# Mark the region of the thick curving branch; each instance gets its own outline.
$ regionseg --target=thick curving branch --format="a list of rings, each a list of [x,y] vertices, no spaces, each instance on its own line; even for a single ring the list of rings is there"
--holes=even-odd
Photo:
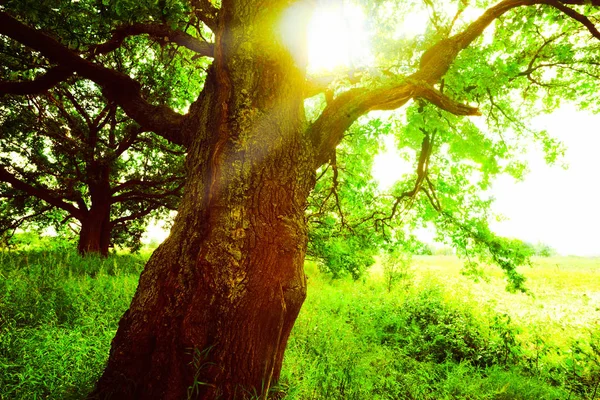
[[[20,81],[16,82],[0,81],[0,95],[8,94],[23,95],[33,95],[42,93],[52,88],[61,82],[65,81],[73,75],[73,71],[59,66],[49,69],[46,73],[31,81]]]
[[[218,14],[219,10],[213,6],[211,0],[191,0],[190,3],[193,8],[193,11],[197,18],[203,22],[214,32],[216,32],[217,26]]]
[[[109,53],[120,47],[127,37],[146,34],[155,40],[163,42],[167,41],[175,43],[199,54],[203,56],[212,57],[213,53],[214,45],[203,40],[195,37],[183,31],[171,29],[169,26],[162,24],[149,24],[137,23],[135,24],[123,26],[115,30],[111,39],[102,44],[91,47],[89,51],[92,55]]]
[[[546,3],[557,9],[566,15],[580,23],[587,28],[590,33],[597,39],[600,39],[600,33],[592,21],[590,21],[587,17],[568,7],[563,4],[568,2],[562,2],[555,0],[550,0]],[[600,6],[600,1],[592,1],[591,3],[597,6]],[[573,1],[568,3],[573,4]]]
[[[422,98],[444,109],[457,115],[480,115],[478,109],[470,106],[461,104],[449,98],[426,83],[412,79],[408,79],[403,83],[399,84],[395,83],[378,89],[367,91],[363,89],[353,89],[340,95],[329,104],[318,119],[309,127],[308,135],[316,151],[315,159],[317,167],[328,161],[332,152],[342,139],[344,133],[358,117],[374,110],[391,110],[399,108],[414,98]]]
[[[11,16],[4,12],[0,12],[0,33],[34,50],[39,52],[51,62],[57,64],[62,68],[76,73],[83,78],[91,80],[101,86],[106,97],[121,106],[128,115],[145,129],[152,131],[164,137],[171,142],[182,145],[187,145],[185,138],[181,134],[180,126],[185,117],[166,106],[162,105],[157,106],[149,103],[142,97],[140,84],[127,75],[84,59],[54,39],[35,29],[30,28]]]
[[[0,181],[8,183],[15,189],[19,190],[31,196],[37,197],[50,205],[64,210],[76,218],[80,220],[84,217],[84,211],[79,209],[73,205],[64,201],[60,198],[56,197],[50,190],[33,186],[27,183],[22,181],[16,176],[5,169],[4,167],[0,166]]]
[[[474,116],[480,116],[481,114],[477,108],[458,102],[450,98],[426,83],[420,82],[415,82],[414,85],[418,87],[418,92],[415,97],[417,98],[421,98],[435,105],[439,108],[449,112],[455,115]]]
[[[342,139],[343,133],[359,117],[373,110],[389,110],[399,108],[414,98],[422,98],[449,112],[459,115],[480,115],[477,109],[457,102],[444,95],[433,87],[446,73],[461,51],[467,47],[482,34],[485,29],[496,19],[512,9],[523,6],[547,5],[562,9],[561,3],[577,5],[588,4],[600,7],[600,0],[573,0],[569,1],[545,0],[504,0],[485,11],[483,15],[469,25],[461,32],[453,36],[441,40],[425,51],[421,58],[419,70],[402,81],[373,89],[363,88],[352,89],[340,95],[326,106],[320,117],[308,128],[307,133],[312,143],[315,153],[315,168],[327,162],[332,152]],[[593,33],[586,17],[583,21],[579,14],[567,8],[563,12],[582,23]]]

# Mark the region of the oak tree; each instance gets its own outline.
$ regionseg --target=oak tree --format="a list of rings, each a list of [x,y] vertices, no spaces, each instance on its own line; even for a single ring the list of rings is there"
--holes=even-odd
[[[540,132],[530,132],[522,122],[535,110],[555,108],[561,99],[578,100],[582,106],[593,104],[598,73],[598,0],[503,0],[495,4],[476,2],[486,10],[477,18],[466,18],[467,1],[457,1],[449,14],[443,2],[425,1],[431,16],[427,33],[414,38],[396,36],[394,30],[417,4],[366,0],[361,3],[372,22],[375,67],[329,83],[307,77],[305,32],[315,1],[206,0],[138,2],[124,0],[27,2],[3,1],[0,16],[1,40],[42,61],[39,67],[0,85],[1,92],[17,94],[32,86],[50,88],[74,78],[95,83],[107,100],[115,103],[142,128],[187,149],[184,193],[169,238],[153,253],[144,270],[131,306],[120,321],[107,366],[91,397],[163,399],[198,398],[240,398],[266,394],[279,377],[287,340],[307,292],[303,264],[308,238],[305,208],[319,171],[331,163],[348,130],[362,116],[372,111],[406,108],[406,123],[397,127],[394,134],[417,150],[415,178],[398,185],[389,200],[391,213],[372,216],[380,224],[391,224],[400,211],[414,208],[418,212],[440,216],[436,221],[464,252],[481,250],[503,267],[518,286],[515,268],[521,254],[489,231],[485,223],[486,201],[476,195],[500,169],[520,175],[520,163],[502,161],[519,149],[524,139],[536,136],[552,158],[558,147]],[[148,42],[149,56],[128,59],[139,71],[165,48],[186,74],[178,74],[171,99],[161,99],[143,88],[140,74],[122,73],[110,63],[108,54],[123,50],[139,36]],[[305,99],[325,92],[323,105],[315,117],[306,118]],[[60,16],[79,28],[75,36],[63,24],[48,23]],[[485,132],[467,115],[478,117],[488,124]],[[169,107],[169,103],[189,99],[189,103]]]
[[[0,148],[0,195],[3,199],[0,215],[0,233],[10,236],[18,228],[35,225],[39,228],[52,226],[61,234],[71,226],[79,238],[78,249],[80,254],[93,253],[106,256],[111,245],[118,244],[136,250],[150,217],[164,218],[169,210],[176,210],[183,187],[183,152],[163,139],[145,132],[125,115],[115,104],[104,102],[100,93],[81,81],[68,88],[62,85],[40,95],[24,97],[5,97],[1,103]]]

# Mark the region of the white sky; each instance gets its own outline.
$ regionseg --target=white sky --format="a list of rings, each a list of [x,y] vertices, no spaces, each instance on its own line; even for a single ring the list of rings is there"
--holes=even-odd
[[[369,65],[373,62],[369,44],[365,32],[365,17],[361,8],[348,2],[327,2],[318,7],[309,22],[307,31],[308,53],[308,73],[315,73],[332,71],[339,67],[354,67]]]
[[[493,224],[493,229],[499,234],[515,237],[534,243],[539,241],[548,244],[562,254],[587,256],[600,254],[600,115],[594,115],[576,110],[568,106],[550,115],[538,118],[534,123],[536,127],[548,129],[549,134],[560,139],[567,147],[565,159],[568,169],[546,165],[540,151],[531,150],[529,159],[531,171],[522,182],[517,182],[507,177],[500,178],[494,185],[493,193],[496,198],[495,211],[509,218],[509,220]]]

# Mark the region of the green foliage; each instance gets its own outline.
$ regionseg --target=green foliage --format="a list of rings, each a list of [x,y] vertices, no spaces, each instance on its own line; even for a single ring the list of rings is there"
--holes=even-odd
[[[540,257],[551,257],[556,255],[556,250],[550,246],[544,243],[539,242],[535,244],[530,243],[526,243],[524,244],[528,247],[531,254]]]
[[[545,323],[530,321],[524,325],[504,313],[482,305],[481,298],[465,297],[465,288],[454,289],[448,278],[451,269],[445,265],[437,274],[445,283],[427,278],[418,266],[424,258],[414,259],[413,284],[409,287],[388,289],[385,281],[379,281],[373,271],[362,283],[346,279],[328,280],[312,262],[305,265],[309,278],[309,296],[290,339],[277,395],[287,399],[442,399],[591,399],[600,379],[599,328],[593,325],[574,340],[558,346]],[[146,256],[114,255],[106,259],[79,256],[71,251],[30,250],[0,254],[0,399],[58,398],[79,399],[86,395],[103,369],[117,323],[135,290]],[[206,367],[205,356],[211,349],[191,350],[197,369]],[[447,262],[442,258],[431,258],[434,263]],[[190,389],[191,394],[202,382],[198,381]],[[540,277],[537,281],[547,284],[548,278]],[[465,280],[473,290],[475,284]],[[529,337],[528,331],[538,332]]]
[[[364,119],[355,124],[318,175],[317,185],[307,207],[310,226],[309,254],[322,261],[321,268],[337,279],[349,274],[357,280],[397,232],[404,246],[413,242],[409,234],[415,227],[434,225],[440,242],[451,244],[466,261],[466,272],[483,276],[481,264],[494,263],[503,269],[511,290],[524,290],[524,276],[516,270],[538,251],[514,239],[497,237],[489,228],[491,199],[484,195],[496,176],[505,173],[521,180],[528,169],[522,155],[532,143],[543,149],[547,162],[557,162],[564,148],[546,132],[531,131],[525,123],[536,114],[552,111],[567,99],[597,111],[598,42],[588,40],[589,32],[579,21],[553,7],[519,7],[498,18],[485,34],[462,52],[434,88],[454,100],[480,108],[486,127],[418,100],[388,119]],[[360,293],[356,286],[342,294],[335,285],[346,285],[342,278],[321,289],[317,312],[300,320],[290,344],[292,355],[308,361],[296,370],[288,365],[289,376],[302,376],[287,391],[290,398],[473,398],[476,394],[491,398],[559,398],[597,395],[597,335],[592,333],[589,342],[574,344],[569,355],[554,363],[543,339],[523,344],[507,313],[474,312],[476,305],[449,301],[441,289],[425,285],[398,294],[392,288],[397,264],[408,265],[403,256],[393,255],[383,262],[389,296],[372,286]],[[102,188],[119,193],[115,188],[133,182],[157,182],[157,178],[182,171],[178,150],[145,132],[133,133],[138,127],[93,84],[75,77],[38,97],[3,97],[0,106],[1,137],[0,169],[61,199],[68,207],[51,206],[11,184],[0,183],[0,231],[13,231],[27,219],[36,227],[64,225],[70,208],[88,209],[95,201],[88,199],[101,176],[113,186]],[[1,383],[11,397],[69,396],[84,393],[87,380],[70,373],[58,357],[90,328],[111,331],[131,292],[111,286],[116,280],[121,286],[138,272],[113,260],[113,267],[92,258],[83,263],[66,251],[55,254],[29,252],[5,257],[1,277]],[[208,62],[175,44],[138,35],[125,39],[119,48],[108,54],[95,54],[92,46],[110,39],[115,28],[137,22],[157,22],[199,37],[211,35],[184,1],[87,0],[38,2],[10,0],[2,2],[2,9],[60,41],[82,57],[135,78],[146,100],[185,112],[201,90]],[[456,15],[439,0],[396,2],[365,0],[363,4],[374,28],[373,56],[379,66],[362,74],[360,83],[375,87],[403,80],[418,69],[425,51],[434,43],[463,29],[470,22],[462,12],[470,2],[456,1]],[[142,202],[153,194],[143,185],[120,195],[123,201],[111,209],[113,222],[124,222],[113,230],[113,241],[136,247],[145,222],[137,217],[149,216],[154,202]],[[54,66],[46,59],[9,39],[0,41],[0,80],[14,82],[35,80]],[[370,173],[381,136],[390,134],[415,171],[402,177],[388,193],[380,193]],[[428,10],[430,18],[421,35],[397,35],[397,26],[416,10]],[[49,351],[38,377],[14,360],[43,356],[41,350],[57,343],[57,352]],[[597,8],[579,7],[592,22],[598,18]],[[92,334],[80,348],[87,352],[96,345]],[[337,81],[336,95],[355,83]],[[159,180],[158,186],[169,183],[176,198],[181,186]],[[475,2],[479,8],[491,5],[488,0]],[[100,365],[101,356],[86,365]],[[87,120],[99,122],[91,130]],[[28,381],[33,389],[20,389]]]
[[[380,201],[377,197],[377,187],[371,173],[374,158],[379,147],[378,137],[390,128],[378,120],[371,120],[363,124],[354,126],[348,135],[345,144],[340,146],[330,164],[318,171],[319,177],[315,188],[310,196],[307,217],[309,224],[309,239],[308,254],[313,257],[322,261],[321,265],[323,270],[330,273],[335,279],[349,273],[354,279],[358,279],[374,261],[373,256],[378,253],[384,239],[380,232],[372,228],[372,222],[379,214]]]
[[[405,115],[393,115],[387,119],[366,120],[354,125],[332,161],[320,171],[316,187],[309,200],[308,217],[310,229],[309,255],[324,260],[323,267],[337,277],[345,270],[357,278],[369,263],[360,261],[382,249],[392,240],[412,254],[420,254],[427,249],[409,233],[419,227],[433,227],[437,233],[437,240],[452,246],[459,255],[466,259],[466,273],[481,276],[482,272],[477,260],[484,264],[493,263],[501,267],[506,273],[509,290],[525,290],[523,277],[517,270],[518,266],[528,265],[531,253],[521,241],[497,236],[489,228],[491,199],[482,195],[482,191],[490,189],[493,178],[503,173],[510,173],[517,177],[522,177],[523,172],[513,154],[507,152],[500,138],[490,137],[469,120],[460,119],[433,106],[417,102],[408,108]],[[381,149],[380,138],[391,134],[395,136],[397,146],[414,166],[415,173],[405,175],[386,193],[373,184],[372,170],[374,157]]]
[[[564,361],[562,373],[569,383],[569,389],[570,393],[574,392],[585,396],[592,392],[590,399],[594,399],[598,392],[600,385],[600,325],[589,331],[589,336],[584,340],[578,340],[571,345],[570,354]]]
[[[405,251],[401,251],[396,248],[385,252],[381,261],[383,270],[385,282],[386,280],[388,292],[390,292],[395,285],[400,282],[404,282],[404,286],[408,286],[411,275],[410,269],[412,262],[412,255]]]
[[[374,256],[377,250],[368,243],[353,235],[349,235],[345,237],[336,236],[329,238],[314,238],[311,247],[318,256],[320,261],[320,267],[322,271],[330,273],[333,278],[336,279],[348,274],[355,280],[359,279],[364,273],[374,262]]]
[[[166,218],[170,209],[175,209],[180,198],[183,178],[183,150],[158,136],[143,130],[95,84],[74,75],[49,90],[29,96],[3,96],[0,102],[0,167],[3,173],[0,183],[0,232],[10,236],[18,227],[41,228],[53,226],[60,235],[65,234],[66,221],[74,222],[72,228],[78,230],[87,218],[88,210],[101,209],[106,201],[102,196],[110,194],[111,243],[137,250],[140,246],[139,239],[151,217]],[[134,78],[139,82],[141,91],[150,103],[170,106],[179,111],[187,109],[203,85],[207,60],[189,61],[196,54],[186,50],[177,50],[174,44],[151,40],[143,35],[129,37],[113,51],[101,55],[94,52],[94,46],[111,39],[114,29],[130,23],[156,21],[179,28],[190,13],[189,4],[183,1],[143,2],[120,0],[98,2],[97,0],[36,2],[26,1],[7,1],[2,4],[8,12],[57,39],[84,58]],[[43,75],[54,65],[13,41],[2,40],[0,44],[0,81],[30,81]],[[8,184],[4,171],[25,185]],[[202,28],[198,25],[185,28],[192,32]]]
[[[94,86],[78,82],[70,89],[60,86],[45,95],[27,99],[5,97],[0,104],[0,167],[2,174],[0,178],[0,234],[10,237],[17,229],[23,227],[40,229],[51,226],[61,235],[73,234],[65,227],[67,221],[75,221],[80,229],[93,213],[105,213],[111,222],[111,243],[136,249],[150,217],[166,217],[169,209],[176,209],[181,193],[183,177],[183,152],[162,138],[142,132],[122,111],[105,100]]]
[[[414,173],[403,176],[388,193],[373,192],[372,203],[378,203],[377,213],[361,229],[371,230],[371,241],[380,245],[394,228],[409,231],[419,226],[434,224],[440,242],[452,245],[458,254],[465,258],[468,273],[481,275],[480,263],[494,262],[506,272],[509,290],[524,290],[524,282],[516,267],[528,264],[531,254],[519,241],[498,237],[489,230],[491,200],[485,193],[499,174],[507,174],[522,180],[528,170],[524,155],[533,145],[543,150],[547,163],[556,163],[564,154],[564,146],[546,132],[530,129],[527,124],[534,116],[553,111],[566,101],[574,101],[584,108],[597,107],[594,97],[600,72],[597,61],[598,41],[590,40],[585,26],[552,7],[518,7],[497,19],[472,45],[462,50],[440,82],[439,89],[451,98],[466,104],[476,105],[483,114],[479,119],[459,117],[423,101],[415,101],[403,110],[389,115],[387,120],[379,115],[384,134],[394,135],[399,152],[414,165]],[[372,50],[378,69],[363,72],[363,84],[376,87],[393,81],[398,82],[418,70],[422,56],[433,43],[459,32],[472,22],[465,9],[491,7],[492,2],[480,1],[475,4],[456,0],[450,8],[448,2],[437,1],[392,3],[371,0],[361,2],[372,24]],[[419,35],[401,34],[402,21],[411,18],[411,12],[428,13],[429,20]],[[357,121],[343,147],[358,153],[364,150],[354,142],[353,132],[369,132],[364,121]],[[598,18],[598,7],[587,7],[580,10],[589,18]],[[345,193],[341,192],[339,203],[344,203]],[[316,193],[324,189],[317,186]]]
[[[500,237],[493,233],[486,224],[471,220],[469,224],[456,223],[451,220],[443,222],[448,230],[452,233],[451,239],[459,254],[468,259],[465,265],[465,274],[480,275],[479,264],[471,257],[478,257],[483,263],[493,263],[499,266],[505,272],[508,283],[507,290],[512,291],[526,291],[525,285],[525,277],[517,271],[517,267],[531,264],[530,258],[533,254],[529,246],[520,240]]]
[[[73,237],[69,237],[65,235],[57,236],[44,236],[34,231],[26,231],[24,232],[18,232],[9,237],[6,238],[5,242],[0,244],[0,248],[3,248],[24,251],[44,249],[50,251],[72,250],[75,245]]]
[[[510,323],[510,318],[504,315],[493,315],[489,325],[476,314],[470,305],[450,302],[444,298],[440,287],[424,287],[420,292],[408,297],[400,309],[387,315],[382,330],[381,343],[388,346],[398,346],[408,356],[421,362],[425,361],[439,363],[448,361],[459,362],[466,362],[474,366],[485,367],[498,364],[507,365],[518,355],[518,347],[515,338],[517,331]]]
[[[541,355],[543,367],[535,375],[528,368],[530,342],[522,339],[522,329],[506,314],[497,312],[472,299],[465,301],[464,293],[451,293],[437,281],[421,281],[407,290],[394,290],[388,294],[385,280],[382,287],[372,281],[362,284],[339,281],[329,283],[316,275],[310,275],[310,295],[293,331],[285,358],[281,386],[289,399],[313,398],[318,399],[443,399],[550,399],[584,399],[593,392],[593,381],[585,381],[585,390],[569,394],[572,382],[560,360],[568,359],[567,348],[556,348]],[[559,352],[561,359],[553,358]]]
[[[199,375],[203,369],[215,364],[210,362],[206,361],[211,350],[212,350],[212,346],[201,351],[197,349],[193,349],[192,354],[193,359],[192,362],[195,373],[193,381],[191,386],[187,390],[187,398],[190,399],[196,398],[199,394],[200,387],[207,384],[206,382],[202,382],[198,380]]]

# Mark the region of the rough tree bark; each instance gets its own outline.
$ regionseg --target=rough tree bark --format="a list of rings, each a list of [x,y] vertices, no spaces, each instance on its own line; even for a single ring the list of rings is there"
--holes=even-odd
[[[84,255],[93,254],[97,254],[105,258],[108,254],[110,241],[110,206],[108,202],[103,204],[93,204],[88,213],[81,221],[81,229],[79,234],[78,247],[77,247],[79,254]]]
[[[191,139],[187,157],[187,183],[178,214],[169,237],[154,253],[146,266],[130,308],[123,317],[112,345],[109,361],[92,398],[186,399],[188,389],[194,397],[205,399],[234,399],[265,393],[278,378],[288,337],[306,295],[306,283],[303,267],[307,236],[304,212],[307,197],[314,184],[314,159],[306,131],[303,106],[304,68],[285,50],[277,36],[277,20],[290,1],[273,1],[263,8],[254,1],[240,1],[220,13],[216,35],[214,63],[209,72],[204,93],[192,107],[193,121],[183,128]]]
[[[110,175],[110,166],[90,164],[87,169],[89,182],[88,185],[91,202],[89,210],[83,212],[79,220],[81,224],[81,229],[79,234],[78,251],[81,255],[93,254],[97,254],[105,258],[108,254],[110,241],[111,229],[110,212],[111,208]]]

